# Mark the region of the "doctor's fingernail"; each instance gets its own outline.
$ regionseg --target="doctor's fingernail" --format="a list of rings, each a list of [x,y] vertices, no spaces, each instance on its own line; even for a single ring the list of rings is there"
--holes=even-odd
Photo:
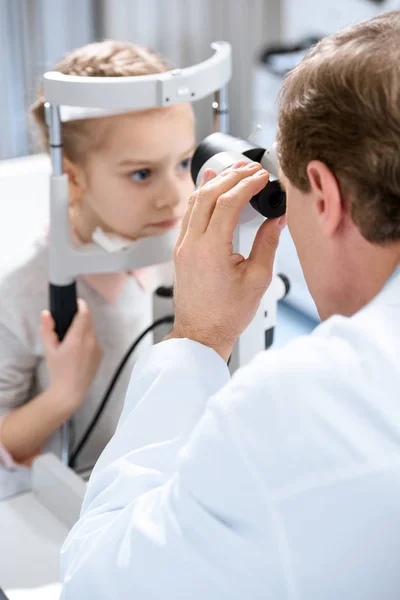
[[[202,184],[206,183],[212,179],[213,177],[213,172],[210,170],[206,170],[203,175],[202,180]]]
[[[284,215],[278,219],[278,227],[279,227],[281,231],[286,227],[287,223],[287,218],[286,214]]]

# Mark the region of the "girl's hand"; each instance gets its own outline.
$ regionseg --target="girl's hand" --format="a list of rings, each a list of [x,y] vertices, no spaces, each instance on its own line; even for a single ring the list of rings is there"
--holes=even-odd
[[[64,339],[60,342],[56,333],[54,321],[49,311],[44,311],[42,315],[40,332],[44,347],[46,359],[50,374],[50,387],[62,403],[67,418],[71,415],[80,407],[101,363],[102,355],[102,349],[95,335],[92,316],[84,300],[78,300],[78,310]]]

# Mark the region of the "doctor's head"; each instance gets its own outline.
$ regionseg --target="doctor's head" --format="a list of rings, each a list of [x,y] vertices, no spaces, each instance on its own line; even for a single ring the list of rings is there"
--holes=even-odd
[[[104,117],[71,120],[62,123],[64,170],[68,175],[72,224],[78,235],[85,241],[89,241],[96,226],[132,239],[164,233],[168,229],[178,227],[193,187],[190,171],[190,165],[195,145],[195,131],[193,110],[189,103],[173,106]],[[170,65],[157,54],[145,48],[127,43],[111,41],[89,44],[70,53],[55,66],[54,70],[70,75],[92,77],[113,77],[138,76],[165,72],[171,69]],[[45,121],[44,99],[42,93],[32,108],[33,117],[39,127],[45,147],[48,150],[48,133]]]
[[[358,285],[357,274],[359,267],[369,265],[371,282],[379,276],[380,265],[396,265],[400,258],[400,12],[392,12],[353,26],[323,40],[312,49],[298,67],[288,74],[281,89],[278,145],[283,184],[287,192],[289,229],[293,237],[307,282],[323,319],[334,313],[352,314],[362,302],[368,282]]]

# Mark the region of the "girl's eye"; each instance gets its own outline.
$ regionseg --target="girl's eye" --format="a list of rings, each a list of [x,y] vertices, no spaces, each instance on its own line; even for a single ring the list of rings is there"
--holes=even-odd
[[[178,167],[180,171],[185,171],[189,169],[191,164],[191,158],[188,158],[180,162]]]
[[[130,174],[131,179],[138,182],[142,182],[147,180],[150,176],[151,173],[150,169],[142,168],[144,169],[137,170]]]

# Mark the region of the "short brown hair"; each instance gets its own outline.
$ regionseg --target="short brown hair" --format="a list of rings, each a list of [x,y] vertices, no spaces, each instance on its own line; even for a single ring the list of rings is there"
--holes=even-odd
[[[374,243],[386,243],[400,241],[400,11],[393,11],[362,23],[351,26],[323,40],[311,49],[302,62],[286,76],[281,90],[278,141],[278,151],[282,170],[292,184],[303,192],[309,191],[309,182],[306,171],[308,163],[315,158],[328,166],[337,178],[345,198],[349,201],[351,216],[364,238]]]
[[[73,51],[59,61],[52,70],[68,75],[98,77],[116,77],[145,75],[169,71],[171,67],[167,61],[150,49],[129,43],[108,40],[87,45]],[[63,148],[65,156],[73,162],[83,164],[88,153],[101,144],[102,128],[94,127],[92,118],[62,123]],[[38,98],[31,108],[31,114],[40,131],[42,144],[47,151],[49,146],[48,131],[45,120],[45,115],[43,89],[41,89]]]

